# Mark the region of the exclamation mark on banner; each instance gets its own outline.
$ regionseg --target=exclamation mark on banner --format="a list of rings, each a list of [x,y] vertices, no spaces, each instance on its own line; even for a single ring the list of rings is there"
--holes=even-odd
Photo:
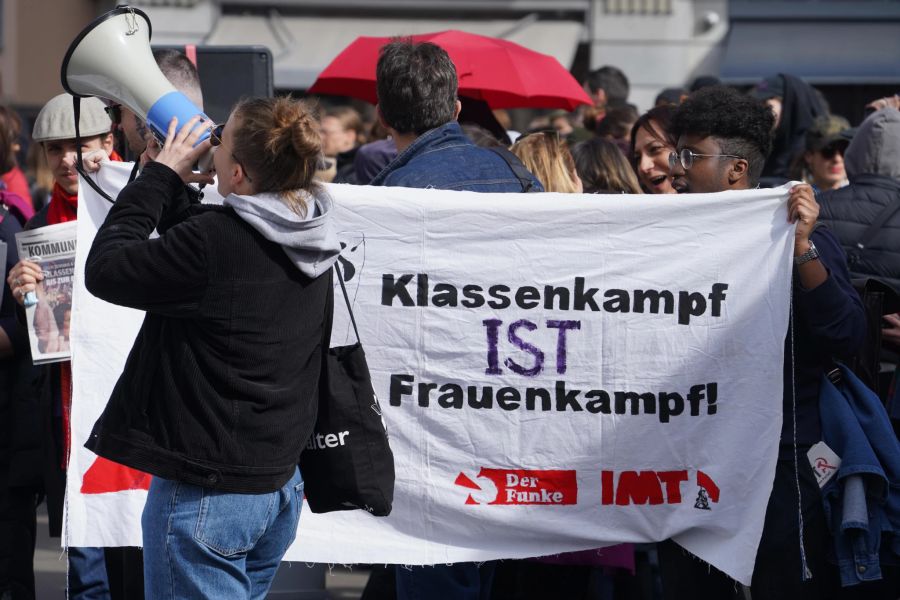
[[[717,383],[713,382],[707,384],[706,389],[706,395],[708,403],[708,414],[712,415],[716,414],[717,410]]]

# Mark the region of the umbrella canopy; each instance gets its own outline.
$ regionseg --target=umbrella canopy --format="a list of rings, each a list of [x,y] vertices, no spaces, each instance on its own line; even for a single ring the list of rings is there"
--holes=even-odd
[[[533,51],[510,41],[453,30],[411,36],[414,42],[430,41],[446,50],[456,67],[459,81],[459,95],[485,101],[492,109],[507,108],[562,108],[572,110],[581,104],[591,104],[591,99],[575,79],[554,57]],[[311,93],[349,96],[376,103],[376,66],[380,49],[394,38],[362,36],[356,39],[327,66],[310,89]]]

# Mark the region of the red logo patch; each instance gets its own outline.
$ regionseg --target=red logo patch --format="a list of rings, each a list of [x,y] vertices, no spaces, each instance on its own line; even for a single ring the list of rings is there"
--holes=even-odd
[[[466,504],[514,505],[573,505],[577,503],[577,485],[576,470],[536,470],[514,469],[495,469],[482,467],[474,480],[464,473],[460,473],[455,481],[456,485],[472,490],[467,496]]]
[[[658,471],[601,471],[601,505],[641,505],[678,504],[682,503],[682,485],[691,479],[688,470]],[[709,502],[718,503],[720,498],[720,489],[710,476],[699,470],[695,474],[695,488],[687,490],[698,493],[694,508],[709,510]]]

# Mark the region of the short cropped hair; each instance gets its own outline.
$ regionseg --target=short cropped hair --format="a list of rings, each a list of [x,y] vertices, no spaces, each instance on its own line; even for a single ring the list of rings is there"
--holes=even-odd
[[[387,44],[381,49],[376,72],[376,82],[379,110],[386,124],[401,134],[414,133],[418,135],[454,120],[458,83],[456,68],[445,50],[429,42],[415,43],[410,39],[398,39]]]
[[[182,93],[199,108],[203,109],[203,99],[199,75],[195,66],[186,55],[176,50],[167,49],[163,50],[157,50],[152,53],[162,73],[176,89]]]
[[[731,154],[745,158],[749,164],[748,180],[751,186],[757,185],[766,160],[772,148],[774,117],[770,109],[764,102],[725,86],[716,86],[703,88],[692,94],[679,106],[672,120],[672,134],[676,140],[683,135],[693,135],[716,138],[723,154]]]
[[[613,66],[606,65],[590,72],[587,78],[587,83],[590,90],[593,94],[602,88],[606,95],[608,104],[613,106],[626,104],[630,90],[629,81],[625,74],[619,69]]]

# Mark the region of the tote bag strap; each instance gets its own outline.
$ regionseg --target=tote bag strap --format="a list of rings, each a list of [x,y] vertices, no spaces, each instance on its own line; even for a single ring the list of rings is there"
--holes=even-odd
[[[340,284],[350,318],[358,343],[362,343],[361,342],[357,326],[343,278],[343,277],[337,262],[333,266]]]

